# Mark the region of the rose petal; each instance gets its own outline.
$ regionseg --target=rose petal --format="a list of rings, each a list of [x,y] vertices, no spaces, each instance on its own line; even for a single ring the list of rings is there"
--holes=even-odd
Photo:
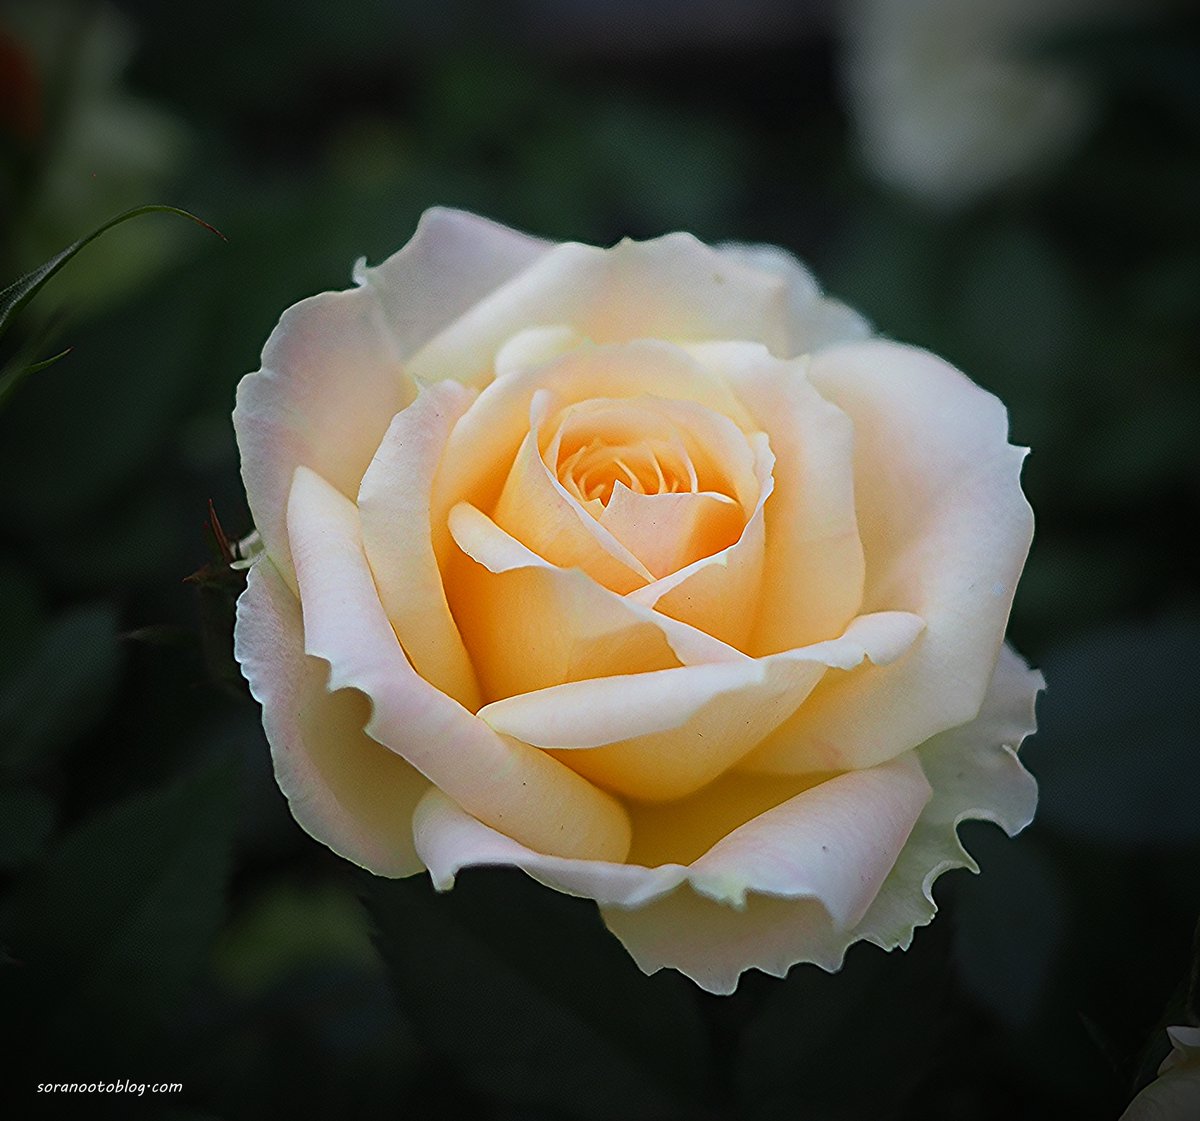
[[[592,517],[549,471],[541,458],[535,426],[522,441],[492,515],[497,525],[539,555],[560,567],[581,569],[599,583],[621,593],[643,585],[654,578],[639,559]]]
[[[495,361],[495,378],[502,378],[513,372],[519,372],[542,366],[579,347],[584,341],[580,335],[571,328],[562,324],[528,328],[519,331],[505,342],[498,350]]]
[[[365,734],[366,704],[353,690],[328,691],[328,665],[304,654],[301,606],[268,557],[261,559],[249,569],[246,589],[238,600],[234,652],[255,698],[260,704],[277,780],[298,823],[312,836],[340,855],[379,875],[400,877],[413,874],[424,867],[413,846],[412,812],[430,784],[417,770]]]
[[[757,499],[762,486],[756,476],[756,456],[749,437],[725,412],[692,400],[668,399],[658,393],[644,391],[635,396],[614,399],[591,396],[541,420],[544,434],[555,420],[559,426],[542,444],[547,463],[556,463],[562,446],[578,446],[594,436],[607,445],[654,443],[668,452],[663,462],[682,481],[686,476],[689,490],[723,492],[748,510]],[[718,382],[720,391],[712,395],[722,407],[734,410],[739,418],[748,417],[735,396],[728,393],[728,387]]]
[[[1041,674],[1028,668],[1018,654],[1004,646],[979,713],[973,721],[938,735],[916,749],[934,793],[902,854],[855,934],[888,949],[910,945],[914,928],[929,923],[936,912],[932,891],[934,882],[943,872],[960,867],[979,870],[959,841],[956,827],[966,819],[991,820],[1011,836],[1025,828],[1033,818],[1037,800],[1037,785],[1016,756],[1023,739],[1035,730],[1034,700],[1044,684]]]
[[[788,358],[808,354],[835,344],[866,339],[871,333],[870,326],[862,316],[838,300],[822,296],[820,288],[812,274],[795,256],[780,247],[764,244],[747,244],[727,242],[714,247],[723,255],[742,264],[782,278],[787,285],[788,303],[788,331],[786,344],[777,352],[781,357]]]
[[[729,645],[746,650],[759,611],[765,544],[765,507],[773,491],[775,458],[765,436],[757,432],[750,442],[754,455],[756,502],[738,539],[719,552],[703,557],[652,583],[627,593],[627,598],[712,635]]]
[[[598,900],[606,921],[647,973],[671,964],[712,992],[732,992],[741,971],[754,966],[782,976],[795,961],[839,955],[840,929],[861,917],[891,867],[929,796],[929,788],[912,754],[873,769],[846,774],[804,791],[745,823],[689,866],[666,864],[655,867],[558,859],[534,852],[474,820],[435,789],[426,794],[413,818],[417,848],[439,890],[450,888],[459,869],[476,864],[515,865],[555,889]]]
[[[573,507],[581,521],[597,523],[646,567],[648,579],[667,576],[700,559],[717,554],[737,540],[765,485],[762,453],[728,417],[693,401],[668,399],[645,393],[627,399],[592,398],[539,418],[539,443],[546,468],[556,476],[563,471],[562,456],[570,463],[583,453],[582,468],[571,468],[561,484],[575,500]],[[628,483],[617,477],[606,500],[585,501],[581,490],[596,470],[611,469],[614,461],[621,461],[629,472]],[[527,534],[514,530],[515,537],[557,564],[566,560],[538,548]],[[602,581],[619,592],[633,590]],[[748,611],[744,594],[740,614]]]
[[[735,343],[702,344],[688,348],[702,364],[722,374],[770,440],[776,459],[773,471],[774,491],[765,511],[765,547],[758,615],[745,649],[754,654],[766,654],[825,639],[841,633],[861,606],[865,566],[855,511],[854,428],[846,414],[822,398],[806,378],[806,362],[776,360],[759,344]]]
[[[773,275],[743,266],[682,232],[643,242],[626,240],[608,250],[572,243],[560,244],[456,321],[414,356],[410,368],[414,375],[426,381],[450,377],[482,386],[489,381],[500,345],[520,330],[533,326],[566,325],[599,344],[649,338],[679,340],[739,338],[763,341],[776,353],[783,353],[788,341],[786,282]]]
[[[696,560],[716,554],[741,536],[744,518],[740,505],[727,496],[710,492],[689,492],[638,494],[618,481],[613,488],[612,495],[598,521],[648,569],[652,577],[663,577],[679,570]]]
[[[571,682],[499,700],[483,707],[478,715],[497,731],[541,748],[570,749],[569,765],[596,783],[635,798],[657,802],[686,796],[728,769],[798,708],[830,666],[846,670],[868,659],[883,664],[904,654],[921,630],[921,619],[900,612],[858,618],[841,638],[762,659],[684,667]]]
[[[1000,650],[1016,584],[1032,537],[1032,514],[1019,486],[1023,450],[1007,444],[1007,415],[1001,403],[949,365],[921,350],[878,341],[830,349],[813,358],[808,377],[821,393],[850,416],[855,428],[856,505],[867,565],[862,611],[901,610],[921,615],[928,627],[910,656],[892,666],[829,679],[816,690],[800,713],[744,762],[746,766],[773,772],[825,771],[872,765],[973,718],[979,711]]]
[[[740,974],[751,967],[781,977],[798,961],[811,961],[836,969],[847,946],[858,938],[848,933],[865,914],[901,853],[922,810],[930,798],[930,787],[913,752],[872,768],[843,774],[806,790],[736,830],[693,865],[688,886],[640,908],[601,906],[605,922],[647,974],[667,966],[680,970],[710,992],[726,994],[735,990]]]
[[[450,513],[449,526],[460,551],[451,561],[447,588],[454,614],[477,669],[485,696],[494,699],[579,679],[665,668],[672,665],[744,660],[744,655],[707,635],[621,598],[577,569],[561,569],[532,553],[472,506],[461,504]]]
[[[475,674],[446,600],[430,534],[430,487],[449,431],[476,395],[456,382],[441,382],[422,389],[414,403],[395,416],[364,476],[358,498],[364,548],[384,609],[410,661],[423,678],[473,711],[480,703]]]
[[[285,311],[262,351],[262,368],[240,380],[233,417],[250,511],[266,548],[289,583],[295,585],[285,525],[287,499],[295,468],[300,464],[315,470],[345,494],[352,497],[393,415],[412,402],[416,387],[401,364],[424,341],[546,251],[545,243],[463,212],[435,209],[426,212],[410,242],[376,269],[355,268],[359,288],[311,296]]]
[[[411,241],[376,267],[356,266],[354,280],[376,294],[385,321],[395,341],[398,354],[405,359],[485,297],[529,267],[551,250],[550,243],[467,212],[434,206],[423,213]]]
[[[677,346],[652,339],[625,344],[599,346],[587,344],[562,356],[549,365],[520,372],[514,371],[488,385],[451,433],[434,486],[433,519],[436,553],[443,566],[453,547],[446,524],[452,507],[465,500],[485,512],[495,508],[511,464],[528,432],[534,396],[541,392],[566,405],[596,398],[630,398],[644,396],[649,385],[659,397],[698,403],[747,429],[753,427],[749,415],[720,378],[704,368]]]
[[[405,371],[375,296],[365,288],[313,296],[286,310],[263,349],[261,369],[240,379],[233,418],[249,508],[266,550],[291,586],[295,581],[286,525],[287,498],[296,467],[302,465],[316,470],[343,494],[354,495],[392,416],[412,402],[416,389]]]
[[[629,823],[622,806],[561,764],[527,745],[497,735],[461,705],[420,678],[409,665],[381,606],[362,547],[357,507],[316,474],[299,467],[291,492],[288,519],[303,610],[305,651],[330,663],[330,689],[355,688],[372,701],[366,733],[396,752],[471,813],[542,851],[593,859],[622,859],[628,847]]]

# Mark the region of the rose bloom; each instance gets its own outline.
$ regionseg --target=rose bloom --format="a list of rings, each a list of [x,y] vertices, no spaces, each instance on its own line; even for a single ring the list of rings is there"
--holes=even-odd
[[[779,976],[800,960],[836,969],[855,940],[902,947],[933,914],[932,882],[945,869],[973,865],[955,835],[961,819],[988,818],[1014,834],[1031,820],[1037,789],[1016,758],[1042,680],[1002,643],[1010,606],[1032,535],[1032,516],[1018,483],[1024,451],[1009,445],[1003,405],[933,354],[876,338],[781,249],[707,245],[683,233],[606,248],[542,242],[462,212],[429,210],[408,245],[376,268],[355,267],[356,288],[310,297],[286,311],[263,351],[262,369],[241,380],[234,418],[249,504],[263,544],[237,608],[236,655],[261,707],[278,781],[302,827],[339,854],[384,877],[427,871],[441,890],[467,865],[515,865],[549,887],[596,900],[607,924],[646,972],[673,966],[712,992],[730,992],[751,966]]]
[[[1172,7],[1177,0],[850,0],[841,7],[843,82],[866,164],[879,179],[921,200],[952,207],[971,202],[1054,167],[1083,141],[1100,116],[1102,96],[1085,71],[1045,48],[1057,38],[1128,28],[1134,32]]]
[[[1186,1121],[1200,1117],[1200,1028],[1184,1026],[1166,1028],[1172,1049],[1159,1068],[1157,1079],[1144,1087],[1121,1117],[1119,1121]]]

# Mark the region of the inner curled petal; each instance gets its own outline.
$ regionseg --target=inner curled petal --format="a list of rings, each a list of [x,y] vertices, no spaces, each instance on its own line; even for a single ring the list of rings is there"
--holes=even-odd
[[[531,408],[531,434],[537,443],[545,485],[548,481],[606,553],[624,560],[626,568],[656,581],[706,556],[714,555],[737,541],[759,496],[752,454],[744,433],[728,419],[691,402],[669,401],[649,395],[620,399],[591,399],[557,410],[551,394],[538,394]],[[509,521],[517,505],[528,511],[531,495],[521,482],[529,483],[528,472],[512,472],[497,507],[498,521]],[[575,545],[571,557],[547,554],[547,560],[567,565],[579,554]]]

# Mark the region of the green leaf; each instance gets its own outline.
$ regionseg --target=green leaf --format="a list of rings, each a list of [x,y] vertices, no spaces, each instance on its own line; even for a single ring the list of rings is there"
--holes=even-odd
[[[118,676],[122,659],[118,637],[116,612],[111,605],[99,603],[68,610],[46,629],[38,645],[28,653],[16,672],[0,680],[0,765],[19,770],[34,766],[51,749],[61,748],[83,733],[104,711]]]
[[[367,919],[352,891],[333,883],[308,884],[287,881],[271,885],[223,932],[215,951],[214,963],[217,976],[231,989],[242,995],[259,995],[311,965],[329,963],[381,973],[379,958],[371,941]]]
[[[604,927],[593,904],[554,893],[514,870],[483,869],[463,873],[453,891],[439,896],[425,879],[371,881],[366,899],[401,1007],[420,1038],[478,1092],[492,1100],[529,1110],[547,1108],[585,1119],[651,1119],[695,1116],[709,1062],[691,984],[674,973],[645,978]]]
[[[20,361],[13,363],[0,374],[0,407],[27,377],[53,365],[67,355],[72,348],[68,347],[50,358],[28,364]]]
[[[178,1003],[206,957],[223,911],[234,822],[235,788],[233,768],[221,760],[170,787],[136,795],[85,820],[19,883],[4,934],[11,956],[19,962],[20,993],[36,1007],[24,1011],[49,1027],[49,1040],[65,1049],[90,1041],[91,1050],[147,1038]]]
[[[16,314],[35,297],[45,284],[83,248],[109,230],[131,219],[150,213],[172,213],[188,219],[224,238],[223,234],[197,216],[179,208],[158,204],[149,204],[130,209],[113,217],[45,262],[16,280],[0,292],[0,338],[4,334]]]

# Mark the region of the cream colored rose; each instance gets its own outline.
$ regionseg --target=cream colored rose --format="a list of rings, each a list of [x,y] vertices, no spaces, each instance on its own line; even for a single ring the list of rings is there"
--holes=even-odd
[[[1200,1028],[1181,1026],[1168,1028],[1167,1033],[1173,1049],[1159,1068],[1159,1077],[1141,1090],[1119,1121],[1191,1121],[1200,1116]]]
[[[1055,166],[1083,140],[1099,116],[1100,96],[1087,75],[1045,49],[1055,38],[1147,22],[1173,6],[1176,0],[850,0],[840,8],[843,27],[843,75],[848,103],[860,135],[862,158],[877,177],[902,191],[937,204],[956,207]]]
[[[1037,795],[1014,750],[1031,728],[1039,678],[1002,642],[1033,526],[1001,403],[924,351],[874,339],[854,313],[826,299],[790,255],[764,247],[709,248],[684,233],[610,248],[547,244],[460,212],[428,211],[410,244],[377,268],[356,268],[356,289],[314,296],[287,311],[263,351],[263,369],[242,379],[234,416],[247,492],[264,548],[239,602],[235,652],[262,710],[279,782],[302,826],[340,854],[383,876],[428,872],[442,889],[468,864],[517,865],[550,887],[597,900],[608,925],[647,973],[671,965],[713,992],[731,992],[747,967],[781,975],[800,960],[835,969],[852,941],[904,946],[934,911],[930,885],[944,869],[971,864],[954,831],[964,817],[989,818],[1013,833],[1030,821]]]

